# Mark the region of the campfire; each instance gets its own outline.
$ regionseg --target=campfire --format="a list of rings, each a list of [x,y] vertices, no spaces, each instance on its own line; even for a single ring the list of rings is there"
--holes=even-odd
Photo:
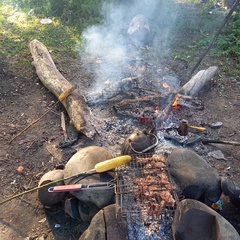
[[[200,99],[194,96],[201,88],[204,81],[205,85],[217,71],[217,67],[212,67],[207,70],[202,71],[200,85],[199,78],[195,76],[180,89],[178,85],[178,80],[175,76],[171,76],[166,72],[160,70],[160,74],[156,71],[157,67],[142,60],[139,62],[145,67],[146,72],[152,71],[156,73],[149,78],[149,74],[138,76],[135,68],[133,72],[131,64],[136,65],[135,61],[128,63],[125,67],[125,71],[126,77],[119,80],[112,84],[107,81],[96,91],[88,91],[86,95],[83,95],[62,77],[58,78],[58,87],[57,92],[52,84],[52,79],[45,78],[43,73],[50,70],[50,68],[45,69],[46,63],[52,64],[50,54],[46,54],[46,49],[39,41],[33,40],[30,45],[34,59],[35,65],[38,70],[39,77],[59,99],[62,93],[58,89],[71,89],[70,95],[62,101],[69,114],[70,118],[74,118],[74,123],[78,130],[83,132],[87,137],[94,138],[97,132],[101,137],[108,133],[107,138],[113,138],[113,130],[123,136],[133,132],[137,128],[126,129],[124,122],[127,118],[132,125],[145,125],[148,129],[156,134],[160,140],[160,144],[164,140],[176,141],[181,144],[186,142],[186,134],[180,134],[180,128],[179,121],[174,114],[181,108],[199,110],[203,109],[203,105]],[[159,155],[147,155],[135,156],[131,164],[117,170],[117,180],[116,199],[120,206],[122,215],[127,215],[128,221],[131,222],[129,231],[131,236],[131,230],[136,233],[140,227],[141,222],[143,234],[151,236],[154,232],[160,234],[166,234],[169,230],[171,225],[173,214],[178,202],[178,196],[176,190],[176,186],[172,183],[164,157]],[[105,112],[101,110],[103,105],[118,117],[114,120],[106,119],[104,122],[104,126],[100,126],[95,116],[104,117]],[[54,66],[48,76],[54,76],[60,74]],[[107,142],[105,137],[99,139],[103,146],[107,146]],[[190,129],[191,125],[185,122],[187,129]],[[136,74],[136,77],[127,77],[128,73],[130,75]],[[45,56],[43,65],[41,56]],[[75,114],[80,113],[80,118]],[[134,222],[139,222],[135,226]],[[177,85],[177,89],[173,87]],[[198,86],[196,89],[196,82]],[[169,79],[168,83],[165,82]]]
[[[164,154],[169,153],[177,146],[185,146],[190,147],[198,143],[218,142],[229,144],[238,145],[239,143],[206,138],[207,130],[206,126],[192,124],[188,120],[179,118],[181,111],[191,112],[196,115],[204,109],[203,102],[196,96],[208,83],[216,72],[218,67],[212,67],[200,71],[181,87],[179,85],[179,80],[165,71],[156,71],[160,68],[142,59],[139,64],[146,67],[137,69],[132,67],[140,61],[133,60],[124,65],[124,77],[119,79],[112,84],[108,83],[110,78],[115,79],[115,72],[108,76],[108,80],[101,79],[103,84],[96,89],[82,91],[77,85],[74,87],[60,75],[55,66],[48,68],[53,62],[46,48],[40,42],[33,40],[30,45],[39,77],[48,88],[55,94],[65,107],[77,130],[115,154],[127,136],[140,128],[154,135],[156,139],[150,148],[145,146],[143,150],[155,148],[153,154],[138,150],[139,155],[133,155],[133,161],[121,168],[117,169],[116,176],[116,203],[121,206],[120,214],[127,217],[129,238],[134,240],[136,235],[148,239],[156,239],[160,236],[164,239],[172,239],[171,227],[175,210],[181,197],[181,193],[177,191],[177,186],[172,183],[168,167],[165,162]],[[75,204],[79,201],[68,200],[68,205]],[[65,99],[60,98],[65,92],[69,92]],[[49,78],[45,78],[45,72],[49,72]],[[149,76],[150,71],[155,72]],[[42,63],[42,56],[45,57]],[[88,221],[92,218],[88,217]]]

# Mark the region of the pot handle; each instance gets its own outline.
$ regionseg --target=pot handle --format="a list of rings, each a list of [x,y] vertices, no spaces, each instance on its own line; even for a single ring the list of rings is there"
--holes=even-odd
[[[148,134],[150,135],[154,138],[155,142],[150,146],[141,151],[136,151],[132,146],[131,141],[129,144],[132,151],[136,153],[141,154],[146,152],[157,146],[158,142],[158,138],[155,134],[149,133]]]

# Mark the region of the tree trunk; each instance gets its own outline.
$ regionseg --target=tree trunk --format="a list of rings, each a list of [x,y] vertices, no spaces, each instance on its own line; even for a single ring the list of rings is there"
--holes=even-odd
[[[57,98],[63,93],[67,90],[73,88],[72,84],[67,81],[58,70],[55,65],[52,59],[50,54],[47,49],[42,43],[35,39],[30,42],[29,45],[30,51],[32,55],[33,59],[33,65],[35,66],[37,75],[41,81]],[[81,132],[88,137],[93,138],[96,133],[96,131],[93,125],[92,120],[90,116],[90,111],[87,105],[83,96],[79,93],[77,89],[74,89],[71,93],[67,98],[62,101],[62,102],[69,116],[72,123],[77,131]]]

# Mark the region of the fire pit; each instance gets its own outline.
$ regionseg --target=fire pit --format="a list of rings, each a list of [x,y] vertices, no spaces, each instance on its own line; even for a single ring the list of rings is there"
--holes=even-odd
[[[127,218],[129,229],[129,239],[171,239],[172,237],[171,230],[172,218],[180,196],[177,192],[176,187],[173,183],[169,174],[169,170],[163,155],[147,153],[149,154],[133,155],[132,160],[129,164],[119,168],[116,171],[116,177],[117,181],[116,188],[116,201],[121,207],[121,214]]]

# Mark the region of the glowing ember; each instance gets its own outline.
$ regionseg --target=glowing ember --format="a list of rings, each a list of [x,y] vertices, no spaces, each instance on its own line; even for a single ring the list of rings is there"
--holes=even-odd
[[[145,124],[150,124],[152,120],[152,117],[140,117],[139,116],[138,121]]]
[[[178,103],[180,96],[181,95],[177,94],[172,104],[172,107],[177,107],[178,105]]]
[[[167,89],[168,89],[170,93],[171,90],[171,88],[167,83],[163,83],[162,86]]]

